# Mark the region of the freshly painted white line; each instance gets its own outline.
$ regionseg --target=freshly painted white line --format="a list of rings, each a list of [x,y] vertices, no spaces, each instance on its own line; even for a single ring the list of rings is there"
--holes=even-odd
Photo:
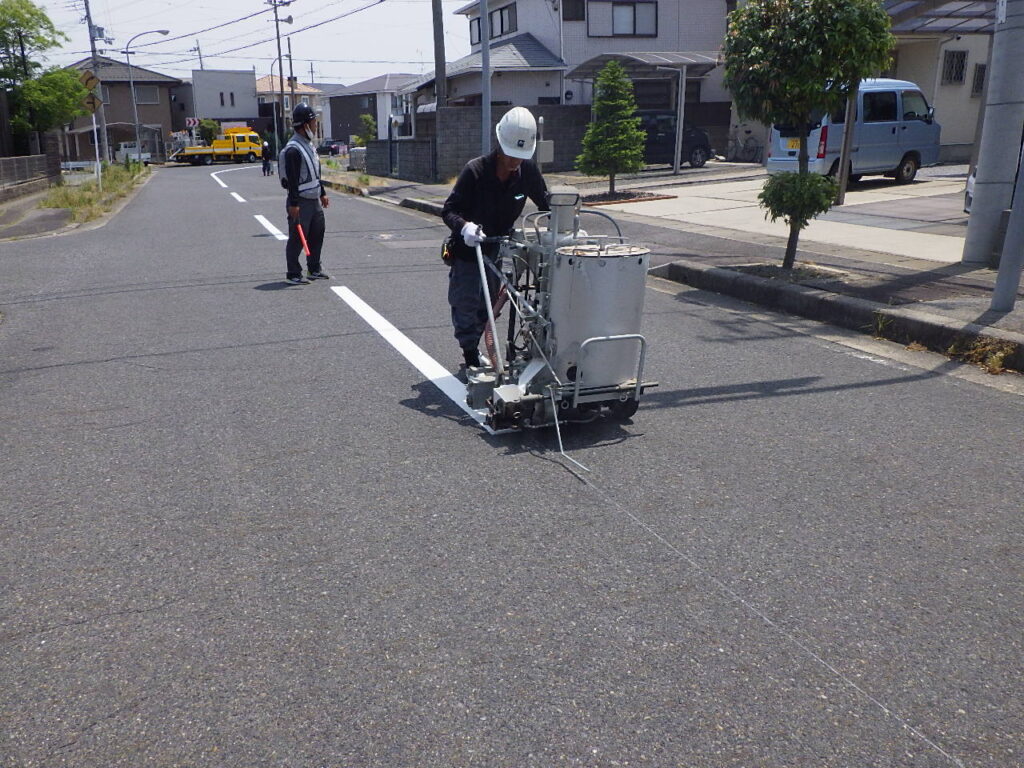
[[[224,182],[218,177],[218,173],[222,172],[214,172],[209,175],[223,188],[227,188],[228,185]]]
[[[239,202],[241,203],[245,203],[246,201],[245,199],[241,197],[238,193],[234,192],[229,193]]]
[[[288,236],[284,234],[272,224],[263,216],[258,214],[253,217],[262,224],[264,228],[268,230],[277,240],[287,240]]]
[[[466,413],[490,433],[495,433],[484,421],[484,416],[471,408],[466,401],[466,386],[348,288],[343,286],[331,288],[337,294],[421,373]]]

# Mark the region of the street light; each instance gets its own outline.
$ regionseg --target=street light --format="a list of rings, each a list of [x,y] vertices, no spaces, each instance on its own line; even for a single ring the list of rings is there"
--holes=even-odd
[[[169,30],[153,30],[140,33],[129,39],[123,52],[126,56],[129,76],[129,81],[133,110],[136,144],[137,162],[141,162],[141,150],[140,127],[134,83],[130,58],[130,46],[133,41],[139,37],[149,34],[159,34],[165,36],[169,34]]]
[[[279,25],[282,21],[289,24],[293,23],[292,15],[282,19],[279,16],[278,9],[289,5],[293,0],[266,0],[267,4],[272,5],[274,12],[274,19],[277,44],[278,59],[278,68],[280,77],[279,90],[282,115],[282,124],[285,120],[284,99],[283,69],[280,37],[280,29]],[[279,136],[279,143],[285,137]]]

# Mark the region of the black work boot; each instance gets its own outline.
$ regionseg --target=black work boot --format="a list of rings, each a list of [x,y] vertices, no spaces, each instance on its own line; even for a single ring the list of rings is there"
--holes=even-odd
[[[468,348],[463,348],[465,364],[468,367],[480,367],[481,363],[478,350],[476,347]]]

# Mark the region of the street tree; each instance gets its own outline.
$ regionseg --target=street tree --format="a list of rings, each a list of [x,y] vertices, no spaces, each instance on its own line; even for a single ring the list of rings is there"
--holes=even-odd
[[[361,130],[357,138],[357,146],[366,146],[368,142],[376,140],[378,135],[378,129],[376,120],[371,114],[362,114],[359,116],[361,123]]]
[[[621,65],[614,60],[608,62],[597,75],[594,90],[593,108],[594,118],[588,127],[582,142],[582,152],[576,159],[576,167],[583,173],[609,176],[609,194],[615,194],[615,179],[618,174],[638,171],[643,167],[645,134],[640,128],[640,118],[635,116],[636,104],[632,83]]]
[[[29,0],[0,0],[0,80],[15,87],[34,76],[42,67],[37,58],[42,53],[70,39],[55,26],[43,9],[35,5]]]
[[[72,121],[76,117],[86,114],[83,104],[88,92],[77,76],[77,72],[65,69],[51,69],[32,79],[23,82],[16,93],[16,99],[11,121],[15,133],[42,132]]]
[[[817,114],[838,110],[863,79],[888,67],[895,41],[890,31],[890,18],[877,0],[754,0],[730,13],[724,47],[725,81],[741,117],[769,124],[783,124],[796,127],[799,138],[798,179],[769,180],[760,198],[772,219],[785,218],[790,228],[783,268],[793,267],[800,231],[812,218],[828,210],[834,198],[835,186],[830,189],[808,175],[807,136]]]

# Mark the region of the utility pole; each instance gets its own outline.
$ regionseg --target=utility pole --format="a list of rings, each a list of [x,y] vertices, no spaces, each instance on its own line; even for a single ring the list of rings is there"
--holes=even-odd
[[[277,47],[278,72],[280,77],[278,91],[279,102],[281,107],[282,123],[285,121],[284,96],[283,59],[280,38],[280,30],[279,25],[280,21],[278,11],[279,7],[290,5],[291,0],[266,0],[267,4],[271,5],[274,10],[274,18]],[[278,144],[281,145],[284,137],[278,134]]]
[[[991,67],[986,73],[988,84],[975,187],[962,261],[969,264],[989,264],[993,254],[1001,245],[998,241],[1004,211],[1010,208],[1013,198],[1021,140],[1021,126],[1024,121],[1024,82],[1019,78],[1024,65],[1024,0],[1007,0],[997,5],[997,18],[992,40]],[[1017,200],[1017,207],[1024,205],[1024,201]]]
[[[481,62],[481,88],[482,108],[481,112],[482,130],[482,154],[488,155],[492,144],[491,129],[491,92],[489,50],[490,29],[488,5],[486,0],[480,0],[479,4],[480,14]]]
[[[95,42],[97,38],[96,31],[92,21],[89,0],[83,0],[84,4],[87,25],[90,39],[91,55],[90,67],[94,74],[100,79],[99,92],[99,107],[97,112],[99,120],[100,153],[103,161],[109,161],[108,142],[103,95],[103,78],[98,65],[96,46]]]
[[[203,61],[199,38],[196,38],[196,46],[194,50],[197,52],[200,64],[201,71],[205,69]]]
[[[289,70],[289,83],[292,107],[294,110],[296,103],[295,82],[290,36],[287,39],[288,48]]]
[[[432,0],[435,83],[435,115],[437,115],[441,107],[445,106],[447,101],[446,62],[444,36],[442,0]]]

